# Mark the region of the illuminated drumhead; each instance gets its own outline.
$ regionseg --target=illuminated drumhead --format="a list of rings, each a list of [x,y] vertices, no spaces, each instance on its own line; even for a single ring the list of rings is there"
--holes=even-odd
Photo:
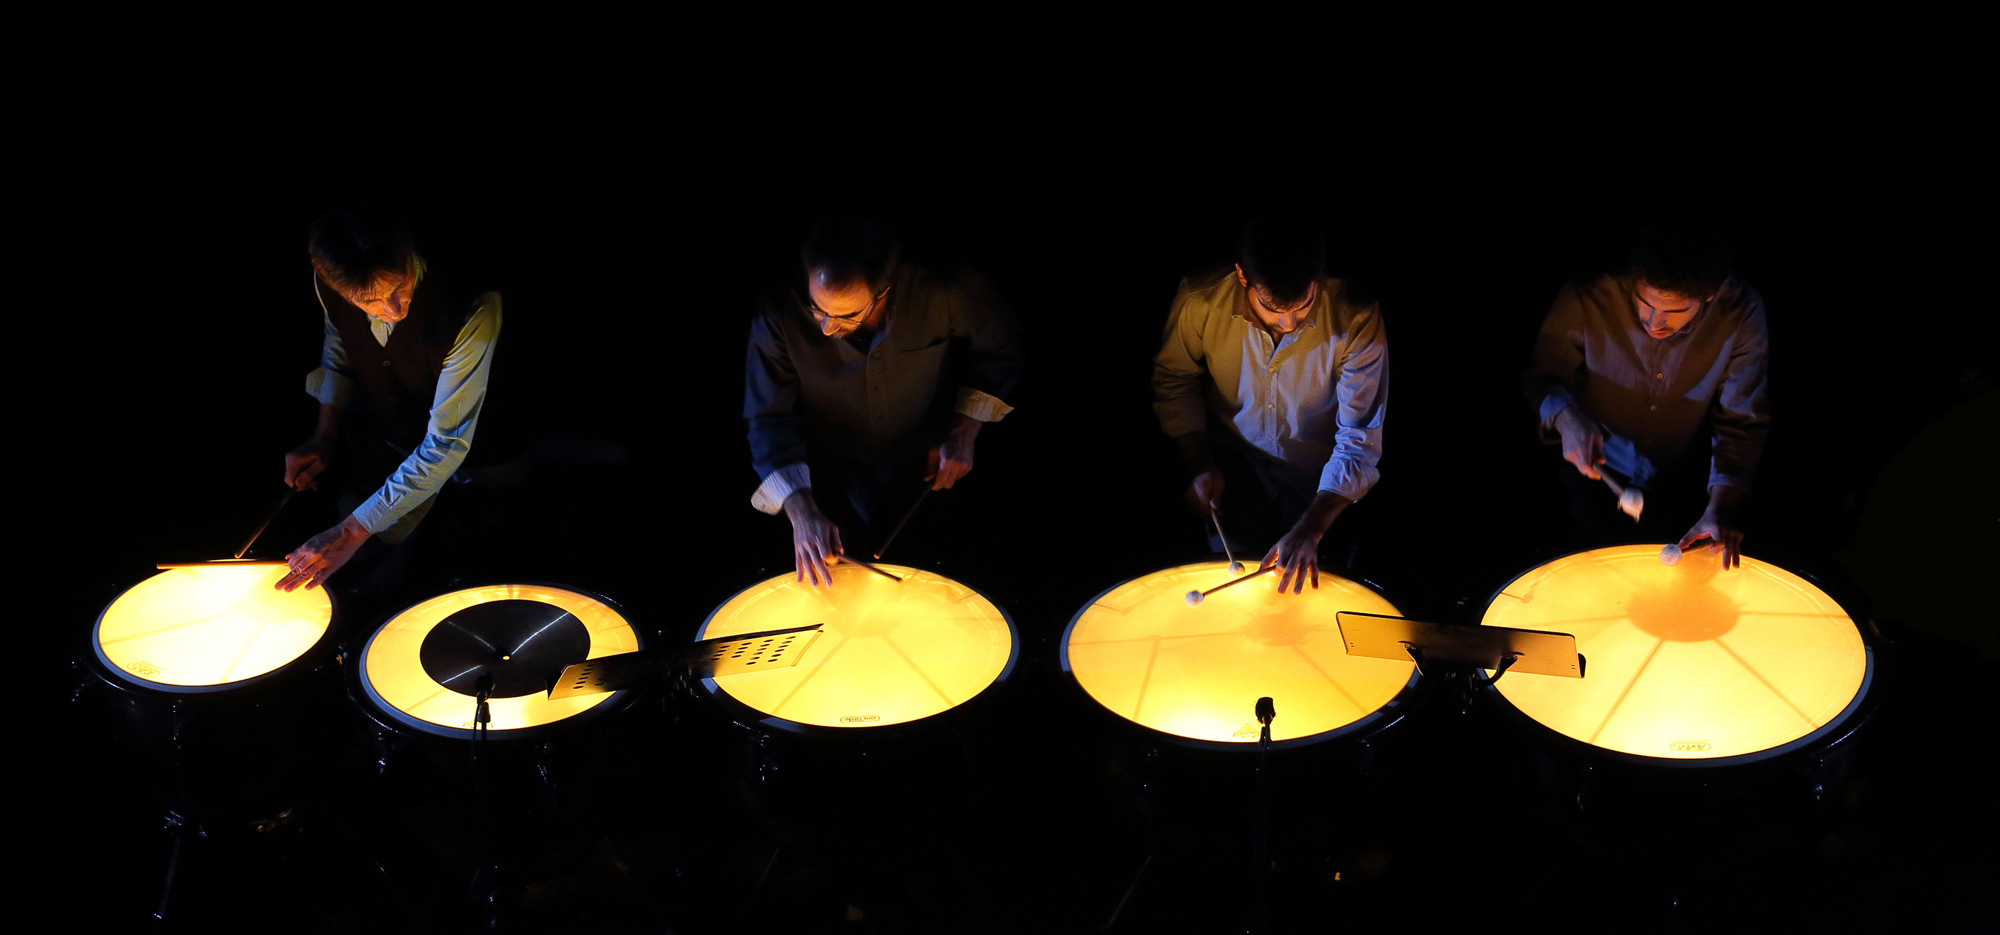
[[[471,736],[479,674],[492,674],[494,695],[489,702],[489,735],[540,727],[581,715],[623,694],[609,693],[548,700],[547,681],[569,663],[640,650],[640,636],[617,610],[592,595],[545,585],[504,584],[455,591],[419,603],[394,616],[370,638],[362,654],[362,685],[384,713],[407,726],[443,736]]]
[[[1721,570],[1721,557],[1704,549],[1688,553],[1676,566],[1661,563],[1659,545],[1630,545],[1569,555],[1526,573],[1502,589],[1485,612],[1484,625],[1571,632],[1587,662],[1585,679],[1506,675],[1494,686],[1508,702],[1533,719],[1567,736],[1602,748],[1648,757],[1693,761],[1772,754],[1810,740],[1858,703],[1870,671],[1870,656],[1854,623],[1836,602],[1796,575],[1746,556],[1737,570]]]
[[[1334,616],[1343,611],[1401,616],[1391,603],[1364,585],[1322,572],[1319,589],[1277,595],[1275,573],[1219,591],[1193,607],[1186,602],[1188,592],[1206,590],[1231,579],[1226,562],[1206,562],[1154,572],[1115,587],[1078,612],[1064,638],[1064,664],[1090,696],[1115,713],[1149,728],[1192,740],[1255,744],[1260,736],[1254,708],[1258,697],[1272,697],[1277,716],[1272,725],[1273,742],[1324,735],[1360,723],[1385,708],[1413,680],[1414,663],[1348,655]]]
[[[100,661],[138,684],[171,692],[216,691],[268,674],[299,658],[324,637],[331,621],[331,602],[324,590],[277,591],[273,585],[287,573],[282,564],[245,563],[173,568],[162,572],[124,592],[99,616],[92,641]]]
[[[834,587],[814,589],[788,572],[748,588],[718,607],[701,627],[699,640],[821,623],[824,631],[795,666],[707,679],[703,684],[779,721],[824,727],[877,727],[919,720],[961,705],[1007,674],[1018,646],[1012,624],[998,607],[969,587],[932,572],[896,565],[876,566],[903,579],[900,583],[844,563],[832,568]]]

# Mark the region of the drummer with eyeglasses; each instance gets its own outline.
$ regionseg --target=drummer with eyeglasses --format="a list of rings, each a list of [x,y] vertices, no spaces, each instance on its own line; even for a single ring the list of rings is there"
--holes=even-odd
[[[316,433],[284,457],[284,483],[298,490],[313,486],[329,468],[335,468],[342,519],[286,555],[289,573],[276,584],[281,590],[321,587],[374,540],[376,550],[403,545],[415,532],[470,451],[487,392],[495,344],[502,324],[499,292],[459,293],[429,270],[406,223],[394,211],[381,205],[364,204],[328,212],[313,223],[309,237],[314,293],[325,324],[320,366],[308,375],[305,390],[319,402]],[[376,590],[394,587],[410,560],[407,547],[365,562],[378,570]]]
[[[903,261],[900,242],[892,231],[874,218],[851,214],[826,218],[815,227],[800,251],[804,290],[786,289],[768,294],[752,319],[748,345],[744,410],[753,466],[761,480],[750,501],[760,512],[785,515],[791,524],[797,580],[832,586],[831,566],[856,534],[864,531],[879,540],[898,512],[926,489],[950,489],[972,471],[981,428],[1007,415],[1023,361],[1016,317],[984,279],[965,269],[928,269]]]
[[[1174,441],[1189,479],[1185,495],[1198,511],[1218,514],[1231,540],[1267,550],[1262,565],[1282,568],[1277,589],[1298,594],[1309,581],[1317,588],[1320,543],[1337,519],[1378,481],[1389,358],[1380,308],[1356,297],[1345,283],[1324,273],[1326,246],[1318,225],[1301,214],[1271,214],[1250,222],[1241,238],[1238,263],[1220,274],[1182,281],[1173,303],[1153,372],[1154,407],[1162,429]]]
[[[1529,400],[1538,408],[1544,440],[1559,441],[1567,466],[1561,468],[1570,513],[1583,545],[1600,545],[1624,539],[1673,539],[1681,550],[1702,542],[1723,551],[1724,567],[1738,566],[1743,535],[1739,515],[1771,423],[1766,395],[1768,338],[1761,296],[1730,271],[1726,242],[1711,224],[1678,220],[1651,225],[1637,240],[1625,272],[1565,287],[1543,321],[1525,378]],[[1615,498],[1599,480],[1604,470],[1645,491],[1645,510],[1636,529],[1609,505]]]

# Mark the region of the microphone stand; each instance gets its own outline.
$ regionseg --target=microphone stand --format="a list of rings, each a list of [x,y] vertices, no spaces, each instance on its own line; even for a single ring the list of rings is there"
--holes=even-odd
[[[1253,902],[1246,928],[1250,935],[1267,935],[1270,930],[1269,912],[1271,865],[1269,854],[1269,781],[1268,757],[1271,743],[1271,725],[1275,717],[1274,701],[1269,697],[1262,697],[1256,701],[1255,714],[1260,724],[1259,751],[1253,807],[1252,864]]]

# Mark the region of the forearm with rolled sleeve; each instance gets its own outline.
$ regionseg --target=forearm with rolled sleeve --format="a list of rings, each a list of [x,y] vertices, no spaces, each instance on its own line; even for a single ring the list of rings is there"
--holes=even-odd
[[[1358,316],[1336,379],[1337,404],[1334,452],[1322,470],[1319,490],[1332,492],[1352,501],[1358,501],[1378,482],[1389,373],[1389,363],[1385,331],[1379,311],[1370,310]]]
[[[347,408],[351,402],[355,391],[353,373],[337,330],[329,318],[323,317],[324,332],[320,367],[307,375],[306,392],[321,404]]]
[[[1709,487],[1727,485],[1749,487],[1768,434],[1770,415],[1766,397],[1768,337],[1761,301],[1750,308],[1729,347],[1726,374],[1711,409],[1712,455]]]
[[[797,408],[799,394],[797,373],[786,347],[767,314],[760,314],[752,320],[748,344],[745,384],[744,411],[753,465],[761,482],[751,501],[752,507],[771,515],[781,511],[784,500],[796,491],[811,488],[801,421]]]
[[[1152,379],[1155,412],[1164,433],[1171,439],[1205,430],[1207,426],[1206,407],[1202,392],[1202,380],[1206,372],[1205,351],[1199,322],[1189,320],[1189,289],[1184,281],[1171,310],[1164,331],[1162,345],[1155,358]]]
[[[1571,388],[1585,369],[1583,340],[1581,336],[1581,303],[1573,288],[1564,287],[1544,319],[1536,338],[1529,369],[1523,375],[1524,388],[1530,403],[1536,407],[1540,423],[1545,433],[1551,429],[1557,414],[1574,403]]]
[[[967,341],[969,352],[954,411],[982,422],[997,422],[1014,409],[1004,401],[1015,392],[1022,369],[1024,356],[1018,318],[987,282],[973,273],[961,272],[949,327],[953,338]]]
[[[434,494],[456,472],[470,450],[488,385],[493,349],[501,329],[501,296],[490,292],[478,297],[473,311],[446,356],[438,380],[423,441],[390,475],[381,488],[353,512],[354,517],[372,534],[384,531]]]

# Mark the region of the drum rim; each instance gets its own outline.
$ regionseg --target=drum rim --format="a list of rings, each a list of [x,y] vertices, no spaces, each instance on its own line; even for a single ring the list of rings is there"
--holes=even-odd
[[[266,672],[243,679],[219,684],[194,686],[162,683],[142,679],[124,670],[111,661],[103,649],[100,637],[104,616],[119,600],[141,585],[176,569],[159,569],[157,573],[124,588],[101,608],[86,635],[91,660],[101,678],[121,689],[177,697],[194,697],[235,692],[277,680],[315,656],[324,654],[337,639],[340,614],[340,601],[332,590],[321,589],[329,601],[327,626],[318,639],[291,660]]]
[[[639,688],[619,689],[604,701],[574,715],[547,723],[515,728],[489,729],[482,736],[471,729],[445,726],[417,718],[390,705],[373,686],[367,675],[367,661],[375,639],[391,621],[419,605],[446,595],[501,586],[544,587],[585,595],[611,608],[633,631],[640,650],[646,649],[646,633],[620,603],[603,594],[576,586],[547,581],[508,580],[458,587],[422,598],[385,615],[366,635],[356,656],[357,664],[352,667],[353,681],[362,691],[355,703],[370,720],[391,731],[413,730],[428,736],[452,740],[532,741],[542,739],[565,730],[577,729],[627,705]]]
[[[1111,709],[1082,686],[1071,667],[1069,654],[1070,638],[1083,613],[1114,590],[1150,575],[1211,561],[1204,560],[1153,570],[1115,583],[1092,597],[1076,610],[1062,632],[1058,642],[1059,666],[1071,685],[1085,698],[1119,723],[1138,728],[1156,737],[1182,746],[1219,752],[1255,752],[1262,748],[1258,740],[1234,742],[1210,740],[1174,734],[1131,719]],[[1404,710],[1422,689],[1422,673],[1413,663],[1410,677],[1392,698],[1381,707],[1351,722],[1314,734],[1271,742],[1269,750],[1282,751],[1336,741],[1367,728],[1370,735],[1387,729],[1406,715]],[[1369,580],[1335,573],[1338,578],[1364,586],[1385,600],[1390,600],[1380,586]]]
[[[1826,741],[1821,749],[1831,749],[1860,727],[1862,707],[1873,704],[1872,690],[1877,674],[1876,645],[1861,617],[1834,589],[1826,588],[1817,577],[1759,558],[1759,561],[1806,581],[1844,612],[1862,640],[1864,665],[1860,684],[1847,704],[1824,724],[1796,738],[1769,748],[1730,756],[1673,758],[1634,753],[1591,744],[1552,728],[1513,705],[1495,684],[1486,685],[1482,692],[1502,706],[1506,712],[1581,753],[1630,764],[1682,770],[1723,769],[1776,759]],[[1506,589],[1522,578],[1542,568],[1571,557],[1601,550],[1639,545],[1650,546],[1654,543],[1625,543],[1572,550],[1537,563],[1507,579],[1490,594],[1480,616],[1483,625],[1485,613]]]
[[[746,721],[795,734],[840,736],[879,737],[894,733],[899,729],[928,724],[980,702],[1009,680],[1020,660],[1022,649],[1021,631],[1008,609],[992,599],[988,591],[960,577],[914,565],[904,566],[936,574],[970,589],[998,611],[1010,634],[1009,654],[1001,669],[990,682],[964,701],[940,711],[914,719],[881,725],[856,727],[835,727],[802,723],[774,715],[753,707],[721,689],[712,677],[703,677],[699,682],[706,696],[735,711],[729,716],[741,723]],[[735,599],[784,575],[781,571],[738,589],[713,607],[693,632],[694,640],[699,641],[717,613]]]

